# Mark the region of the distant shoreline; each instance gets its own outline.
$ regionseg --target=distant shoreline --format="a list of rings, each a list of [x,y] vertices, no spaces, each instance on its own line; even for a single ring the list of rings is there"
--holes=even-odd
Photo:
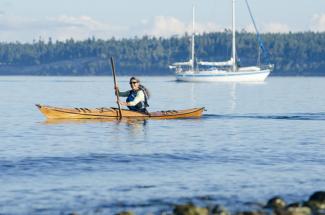
[[[71,38],[65,41],[54,41],[50,38],[46,41],[40,40],[33,43],[10,43],[0,42],[0,75],[49,75],[53,76],[64,75],[78,76],[103,75],[110,73],[110,66],[109,57],[114,57],[117,71],[119,75],[140,75],[157,76],[173,75],[173,71],[167,67],[176,62],[184,62],[188,60],[190,55],[190,35],[185,35],[181,37],[159,38],[146,36],[139,38],[117,40],[113,38],[107,40],[92,38],[82,41],[78,41]],[[237,32],[237,48],[238,60],[241,66],[264,65],[271,63],[276,66],[270,76],[325,76],[325,32],[321,33],[311,32],[280,34],[265,33],[260,35],[264,42],[263,48],[258,46],[256,35],[248,32]],[[222,61],[229,60],[231,53],[231,38],[229,32],[202,33],[196,37],[196,61]]]
[[[0,74],[0,77],[109,77],[113,76],[110,74],[90,75],[68,75],[70,74],[64,75],[41,75],[25,74],[27,75],[21,74],[14,74],[16,75],[8,74]],[[122,75],[118,75],[121,77],[129,77],[135,75],[135,76],[144,77],[168,77],[168,76],[172,77],[175,75],[173,74],[135,74],[124,74]],[[325,74],[305,75],[278,75],[280,74],[272,75],[272,74],[268,77],[321,77],[319,78],[325,77]]]

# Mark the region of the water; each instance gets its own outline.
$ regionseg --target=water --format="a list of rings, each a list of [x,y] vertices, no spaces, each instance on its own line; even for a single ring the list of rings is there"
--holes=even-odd
[[[47,122],[34,105],[38,103],[66,107],[106,107],[114,106],[112,79],[108,77],[0,77],[0,95],[1,99],[0,114],[0,214],[67,214],[74,211],[83,214],[111,214],[118,211],[130,209],[140,214],[169,209],[175,203],[195,202],[202,205],[219,203],[237,209],[244,208],[247,202],[263,202],[275,195],[281,195],[288,201],[303,200],[316,190],[324,190],[325,182],[325,113],[324,78],[270,78],[263,84],[205,83],[178,83],[173,81],[173,77],[141,77],[142,82],[151,90],[150,110],[180,109],[204,106],[207,110],[202,119],[105,122],[92,121],[55,123]],[[128,77],[119,77],[120,89],[128,89]]]

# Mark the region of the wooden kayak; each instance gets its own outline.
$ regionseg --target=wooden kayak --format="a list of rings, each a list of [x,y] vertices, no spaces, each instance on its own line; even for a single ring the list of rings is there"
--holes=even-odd
[[[49,119],[110,119],[119,118],[119,110],[116,108],[66,108],[54,107],[36,104],[40,111]],[[132,111],[124,109],[121,110],[122,116],[123,118],[146,119],[150,118],[151,119],[170,119],[193,118],[198,118],[202,116],[202,112],[204,111],[204,107],[199,108],[195,108],[183,110],[172,110],[151,112],[147,114],[140,112]]]

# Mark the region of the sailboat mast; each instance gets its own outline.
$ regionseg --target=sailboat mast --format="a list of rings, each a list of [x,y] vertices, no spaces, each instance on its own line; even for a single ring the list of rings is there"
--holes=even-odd
[[[232,0],[232,53],[233,67],[233,71],[236,71],[237,67],[236,69],[236,34],[235,23],[236,25],[235,20],[235,0]]]
[[[195,68],[194,62],[195,58],[194,60],[195,56],[195,8],[193,5],[193,15],[192,30],[192,46],[191,55],[192,53],[191,59],[191,63],[192,71],[194,71],[194,66]]]

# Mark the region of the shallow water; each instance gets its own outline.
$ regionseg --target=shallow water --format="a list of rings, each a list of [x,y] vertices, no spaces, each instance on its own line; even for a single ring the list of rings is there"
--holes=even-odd
[[[151,90],[150,110],[180,109],[204,106],[207,110],[201,119],[131,121],[61,121],[57,122],[46,121],[34,105],[38,103],[66,107],[108,107],[115,106],[112,79],[108,77],[0,77],[0,94],[1,98],[0,117],[0,214],[64,214],[74,211],[83,214],[108,214],[127,209],[131,209],[139,213],[156,212],[163,209],[169,209],[171,204],[192,201],[199,204],[218,203],[237,208],[244,208],[247,202],[263,202],[275,195],[281,195],[289,201],[300,200],[325,186],[325,111],[325,78],[270,78],[263,84],[206,83],[181,83],[173,81],[173,77],[141,77],[142,83]],[[119,77],[120,89],[128,89],[128,77]]]

